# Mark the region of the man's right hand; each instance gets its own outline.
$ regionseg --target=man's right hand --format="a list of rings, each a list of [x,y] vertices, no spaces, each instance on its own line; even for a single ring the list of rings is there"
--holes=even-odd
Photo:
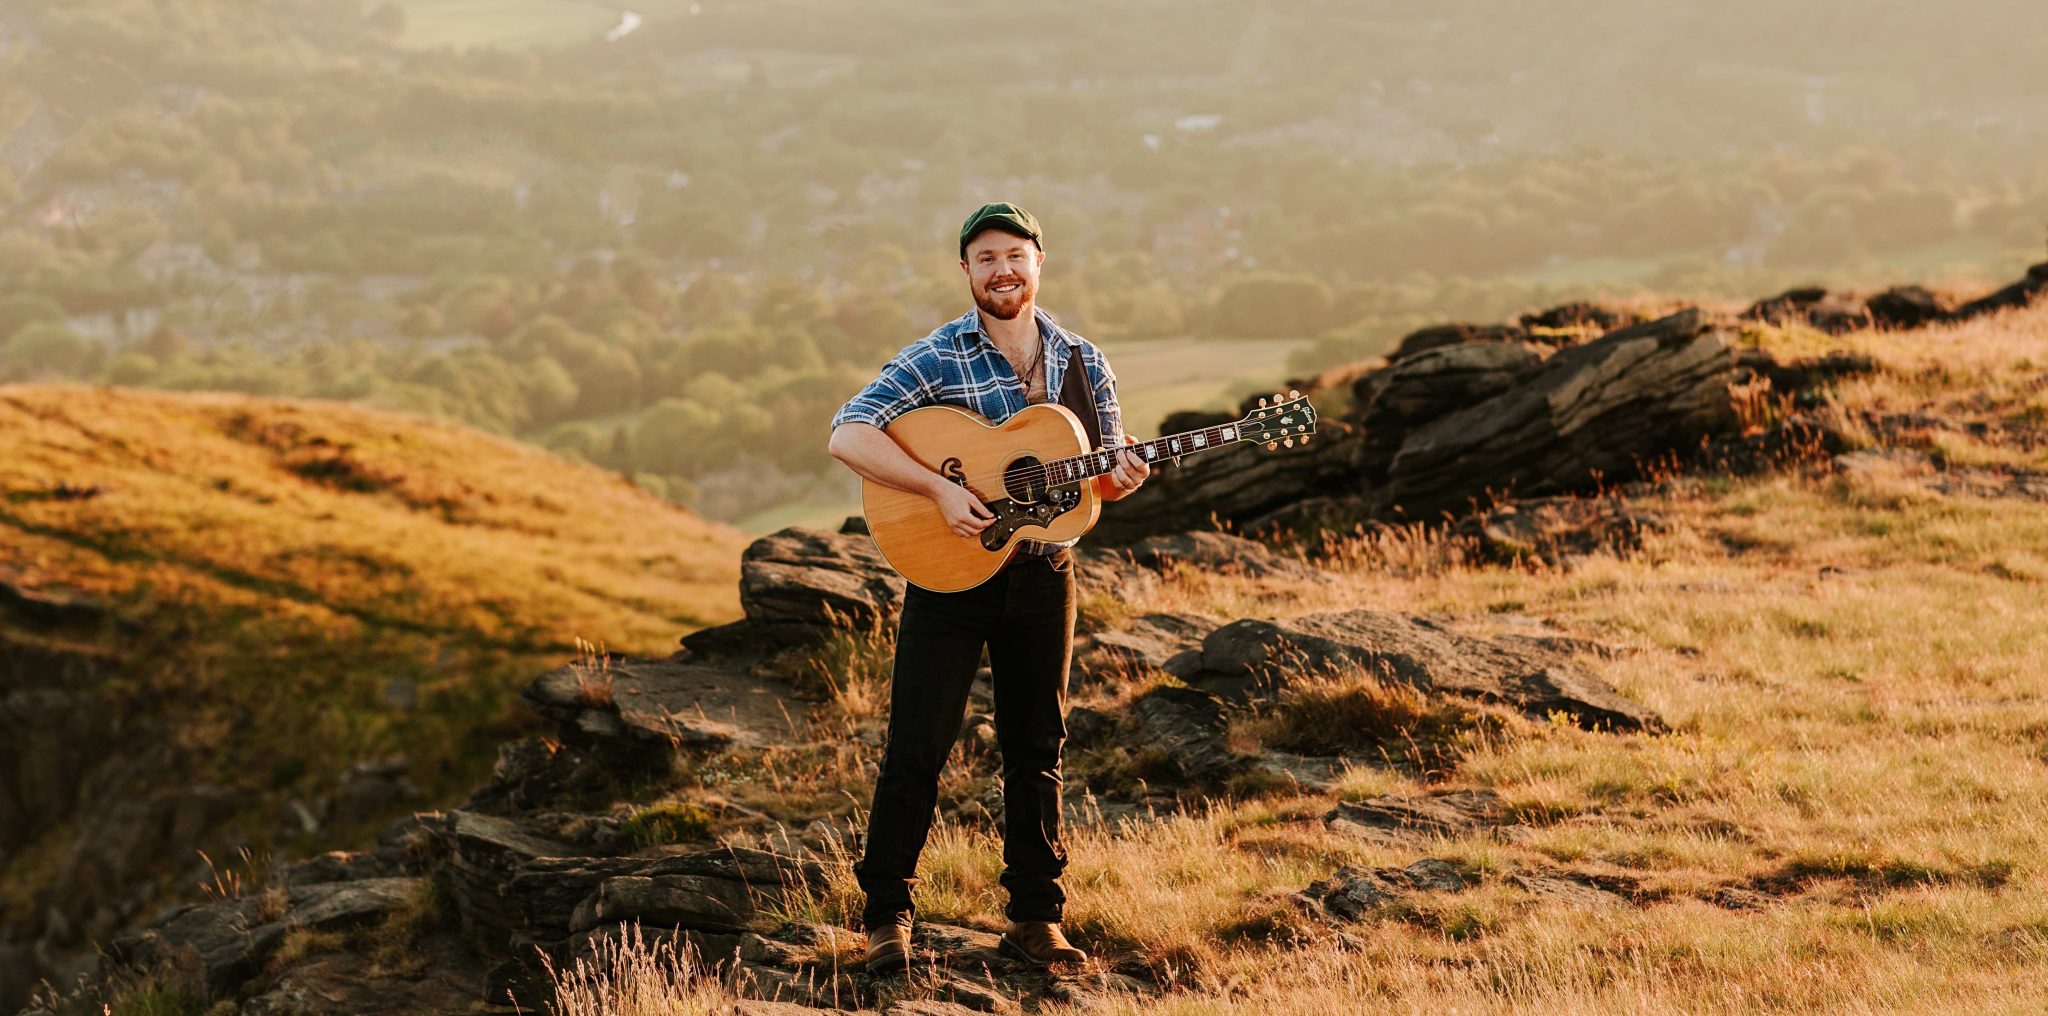
[[[963,538],[974,538],[994,522],[995,516],[972,492],[953,482],[941,480],[930,494],[939,507],[949,528]]]

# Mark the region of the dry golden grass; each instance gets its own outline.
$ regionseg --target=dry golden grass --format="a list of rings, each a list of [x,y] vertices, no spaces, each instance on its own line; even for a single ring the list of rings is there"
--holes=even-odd
[[[145,588],[158,600],[286,612],[340,632],[376,626],[554,651],[569,649],[576,633],[601,636],[626,651],[651,652],[672,645],[678,631],[735,616],[738,534],[648,495],[615,474],[565,462],[536,449],[449,424],[333,403],[60,386],[3,386],[0,397],[0,564],[18,572],[17,584],[56,583],[83,592],[123,599]],[[66,498],[60,486],[100,489],[96,497]]]
[[[669,940],[647,941],[636,926],[630,926],[623,937],[597,939],[594,955],[561,970],[549,968],[557,989],[557,1000],[546,1009],[551,1016],[708,1016],[731,1011],[731,992],[715,978],[707,975],[687,947],[679,949]]]
[[[1068,922],[1077,939],[1112,962],[1139,964],[1169,987],[1162,997],[1112,1001],[1116,1014],[1428,1012],[2022,1013],[2048,1010],[2048,873],[2039,860],[2048,831],[2048,653],[2048,507],[2035,500],[1936,495],[1913,470],[1809,471],[1757,476],[1676,478],[1636,500],[1671,523],[1629,555],[1597,554],[1567,567],[1478,567],[1458,545],[1416,530],[1337,543],[1325,557],[1335,582],[1292,584],[1184,571],[1132,591],[1119,610],[1273,616],[1358,607],[1446,614],[1481,632],[1524,614],[1628,649],[1582,662],[1671,722],[1668,734],[1613,735],[1542,722],[1465,746],[1442,787],[1492,789],[1522,823],[1514,835],[1462,834],[1396,848],[1333,833],[1320,819],[1334,801],[1425,790],[1414,774],[1361,757],[1326,793],[1216,804],[1206,811],[1072,827]],[[1826,412],[1850,422],[1913,412],[1958,421],[1959,426],[1867,432],[1866,439],[1940,450],[1952,463],[2047,469],[2048,307],[1948,328],[1827,338],[1802,331],[1760,330],[1749,338],[1791,355],[1851,347],[1876,357],[1884,371],[1842,383]],[[1336,937],[1306,921],[1285,896],[1342,865],[1404,865],[1425,856],[1447,859],[1479,883],[1462,893],[1434,895]],[[926,918],[993,927],[1001,918],[998,844],[987,826],[943,823],[925,854],[917,901]],[[1570,906],[1516,886],[1509,874],[1560,867],[1629,880],[1634,903]],[[1310,712],[1365,704],[1375,691],[1335,681],[1304,691],[1301,716],[1276,711],[1265,734],[1329,736]],[[1727,886],[1760,893],[1746,910],[1709,902]]]
[[[164,780],[217,782],[247,793],[244,817],[219,830],[222,842],[271,840],[282,800],[325,794],[348,763],[401,754],[428,795],[441,801],[478,783],[501,741],[531,721],[515,703],[522,683],[575,653],[580,638],[602,638],[626,653],[665,656],[686,631],[734,617],[741,533],[701,520],[605,472],[459,426],[334,403],[80,387],[0,385],[0,582],[42,593],[103,601],[121,624],[59,630],[0,611],[0,640],[94,646],[125,661],[96,704],[115,713],[145,710],[205,772],[165,772]],[[67,828],[53,827],[0,872],[0,898],[25,903],[62,851]],[[600,664],[588,691],[606,692]]]

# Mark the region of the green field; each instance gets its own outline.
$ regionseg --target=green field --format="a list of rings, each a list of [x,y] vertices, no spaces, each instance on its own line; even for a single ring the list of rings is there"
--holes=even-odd
[[[1116,372],[1126,431],[1142,438],[1156,436],[1160,421],[1172,411],[1191,409],[1230,409],[1240,396],[1263,385],[1279,386],[1287,375],[1286,363],[1290,354],[1307,344],[1307,340],[1162,339],[1118,342],[1106,349]]]

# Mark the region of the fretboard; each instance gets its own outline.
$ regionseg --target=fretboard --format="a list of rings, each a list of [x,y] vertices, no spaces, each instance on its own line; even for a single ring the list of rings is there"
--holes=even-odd
[[[1132,451],[1148,463],[1155,463],[1194,452],[1227,445],[1241,440],[1238,421],[1207,428],[1163,437],[1148,441],[1123,446],[1123,450]],[[1086,478],[1108,474],[1114,469],[1118,457],[1115,451],[1104,450],[1079,456],[1055,460],[1045,464],[1048,482],[1056,485],[1075,482]]]

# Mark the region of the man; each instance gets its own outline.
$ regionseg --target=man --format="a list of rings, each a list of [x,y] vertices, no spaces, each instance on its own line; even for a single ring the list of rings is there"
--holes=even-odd
[[[1059,834],[1065,693],[1076,610],[1070,545],[1025,541],[1008,566],[980,586],[951,594],[909,587],[901,616],[892,682],[890,725],[870,815],[865,855],[854,869],[868,900],[862,917],[868,930],[867,967],[878,974],[910,962],[911,888],[935,810],[939,774],[957,736],[984,646],[989,649],[1004,786],[1004,885],[1010,896],[1003,950],[1037,965],[1086,959],[1060,932],[1065,896],[1059,880],[1067,861]],[[1113,374],[1100,349],[1059,327],[1035,302],[1044,254],[1037,219],[1011,203],[993,203],[974,211],[960,230],[960,263],[976,308],[900,351],[834,418],[829,451],[864,478],[932,498],[957,536],[972,539],[995,517],[971,492],[914,461],[882,429],[911,409],[940,403],[961,406],[1000,424],[1030,403],[1054,400],[1078,361],[1106,447],[1125,443]],[[1108,502],[1127,496],[1146,480],[1150,468],[1128,451],[1112,473],[1093,480]]]

